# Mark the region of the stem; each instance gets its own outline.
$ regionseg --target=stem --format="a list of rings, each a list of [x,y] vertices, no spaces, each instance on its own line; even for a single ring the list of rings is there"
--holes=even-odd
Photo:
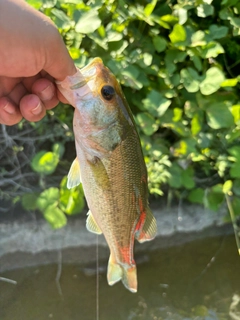
[[[238,234],[238,228],[235,221],[235,219],[236,221],[234,212],[230,199],[230,198],[226,193],[225,197],[226,197],[227,204],[229,211],[233,227],[235,235],[236,243],[238,248],[238,252],[240,256],[240,240]]]

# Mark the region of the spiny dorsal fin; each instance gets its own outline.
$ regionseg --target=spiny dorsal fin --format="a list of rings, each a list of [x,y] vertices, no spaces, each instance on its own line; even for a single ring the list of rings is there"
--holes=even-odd
[[[70,168],[68,175],[67,188],[70,189],[79,185],[81,182],[80,167],[78,159],[76,158],[73,162]]]
[[[139,233],[137,232],[135,237],[140,243],[154,239],[157,233],[157,225],[156,220],[151,211],[150,208],[147,208],[146,216],[145,221],[143,226]]]
[[[87,230],[93,233],[98,234],[102,234],[102,232],[98,225],[97,224],[90,210],[88,212],[88,217],[86,223]]]

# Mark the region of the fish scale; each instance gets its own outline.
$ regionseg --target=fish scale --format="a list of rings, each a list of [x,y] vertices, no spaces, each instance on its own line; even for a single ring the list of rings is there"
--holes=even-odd
[[[111,286],[121,279],[126,288],[133,292],[137,292],[137,275],[133,252],[134,248],[134,237],[140,242],[152,240],[157,232],[156,221],[149,208],[148,203],[147,171],[145,165],[139,138],[131,111],[123,94],[121,88],[113,74],[103,64],[100,58],[95,58],[91,63],[71,77],[57,83],[59,89],[65,97],[75,108],[73,123],[77,156],[71,167],[68,177],[68,187],[73,187],[82,182],[84,192],[89,208],[87,223],[88,230],[98,234],[103,233],[110,249],[107,280]]]

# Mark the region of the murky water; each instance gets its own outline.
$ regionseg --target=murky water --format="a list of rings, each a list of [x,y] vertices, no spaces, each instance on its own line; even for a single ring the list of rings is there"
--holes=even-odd
[[[240,304],[238,300],[240,292],[240,258],[237,253],[235,241],[233,236],[211,238],[179,246],[145,254],[149,258],[144,262],[138,264],[138,272],[139,290],[135,295],[127,291],[120,282],[110,288],[106,281],[106,270],[101,270],[99,278],[99,320],[178,320],[182,319],[211,320],[217,319],[222,320],[240,320]],[[17,281],[17,285],[6,283],[0,281],[0,320],[44,320],[48,319],[67,320],[96,320],[96,275],[93,275],[89,267],[84,269],[77,265],[63,264],[59,288],[56,283],[57,265],[51,265],[5,272],[0,275]],[[105,266],[107,261],[100,261],[100,266]]]

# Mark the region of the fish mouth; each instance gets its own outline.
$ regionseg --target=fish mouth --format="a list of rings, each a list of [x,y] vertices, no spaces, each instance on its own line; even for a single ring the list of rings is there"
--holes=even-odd
[[[99,67],[99,65],[103,66],[103,64],[102,59],[98,58],[95,58],[87,65],[81,69],[79,70],[82,76],[83,76],[83,80],[82,78],[81,81],[75,84],[70,87],[71,90],[75,90],[83,87],[91,80],[96,77],[97,73],[97,67]]]

